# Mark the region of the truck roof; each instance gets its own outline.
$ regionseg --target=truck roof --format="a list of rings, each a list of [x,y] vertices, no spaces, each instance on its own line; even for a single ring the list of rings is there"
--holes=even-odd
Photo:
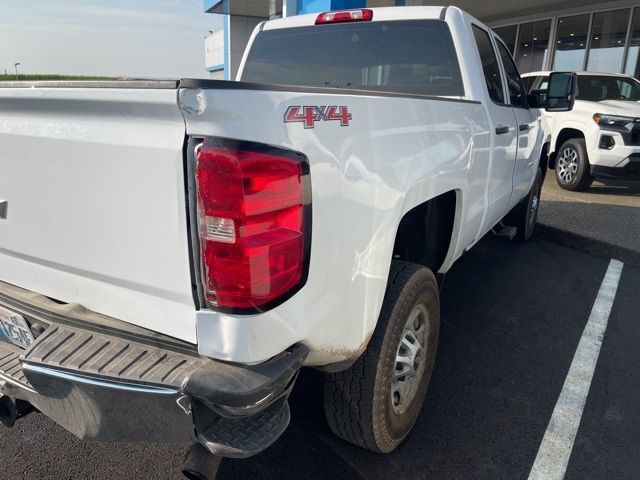
[[[444,14],[449,7],[441,6],[406,6],[404,7],[382,7],[366,9],[373,11],[373,21],[406,20],[431,19],[444,19]],[[310,14],[300,15],[267,21],[263,24],[262,29],[267,30],[307,26],[313,26],[319,14]]]

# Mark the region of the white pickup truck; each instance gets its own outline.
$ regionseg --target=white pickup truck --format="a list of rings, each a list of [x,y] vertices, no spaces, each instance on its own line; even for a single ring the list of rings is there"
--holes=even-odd
[[[561,113],[545,112],[551,134],[550,167],[554,168],[558,184],[564,189],[578,191],[587,189],[595,179],[640,180],[640,81],[627,75],[607,73],[577,72],[575,84],[575,102],[571,112]],[[549,72],[533,72],[522,75],[530,91],[545,93],[548,89]]]
[[[183,471],[192,478],[211,478],[210,458],[251,456],[275,442],[290,421],[287,398],[302,365],[326,370],[325,401],[328,423],[340,437],[371,450],[390,453],[408,434],[422,405],[434,364],[439,327],[438,275],[448,271],[456,259],[494,228],[529,239],[535,222],[548,145],[535,98],[529,98],[505,45],[486,26],[454,7],[405,7],[341,11],[264,22],[254,32],[236,82],[206,80],[30,83],[0,83],[0,321],[5,342],[0,342],[0,419],[9,427],[33,406],[82,439],[103,441],[194,442]]]

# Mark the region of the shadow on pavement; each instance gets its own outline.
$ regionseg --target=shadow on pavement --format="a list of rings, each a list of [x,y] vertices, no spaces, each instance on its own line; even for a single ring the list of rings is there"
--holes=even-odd
[[[640,181],[632,182],[605,180],[598,180],[597,183],[592,184],[590,188],[583,193],[587,194],[591,193],[596,194],[640,197]]]
[[[324,479],[347,478],[387,479],[465,479],[526,478],[531,467],[606,267],[606,260],[537,239],[526,244],[510,243],[488,237],[462,259],[447,276],[442,290],[442,323],[438,358],[425,408],[412,433],[395,453],[384,456],[361,450],[337,439],[330,432],[323,417],[319,373],[311,370],[304,371],[292,398],[293,418],[291,427],[272,448],[252,459],[241,461],[226,460],[222,468],[223,479],[258,478],[295,478]],[[573,293],[568,297],[565,287],[570,285]]]
[[[538,220],[539,224],[536,228],[536,233],[546,239],[554,241],[598,255],[615,258],[636,266],[640,266],[640,208],[631,206],[567,201],[544,200],[540,205]]]

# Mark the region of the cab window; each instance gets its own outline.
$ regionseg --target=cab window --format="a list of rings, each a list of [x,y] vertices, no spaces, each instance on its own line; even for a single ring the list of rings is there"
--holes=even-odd
[[[502,81],[498,61],[488,32],[473,24],[473,31],[481,61],[486,84],[490,98],[495,102],[499,104],[504,104],[504,94]]]
[[[516,66],[508,50],[501,41],[497,41],[498,49],[502,60],[506,75],[511,106],[518,108],[523,108],[528,109],[529,107],[526,94],[526,90]]]
[[[548,89],[548,76],[530,76],[522,80],[526,86],[526,91],[530,93],[534,90],[538,90],[547,91]]]
[[[330,24],[319,27],[297,27],[266,30],[257,35],[249,51],[241,79],[246,82],[278,84],[314,87],[326,87],[437,96],[464,96],[463,82],[456,51],[449,27],[443,20],[405,20]]]

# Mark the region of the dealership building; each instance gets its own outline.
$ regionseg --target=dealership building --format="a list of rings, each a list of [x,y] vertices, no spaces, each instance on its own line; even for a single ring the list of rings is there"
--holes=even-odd
[[[623,73],[640,77],[640,1],[609,0],[460,0],[448,4],[458,6],[495,29],[511,50],[522,73],[541,70],[582,70]],[[204,0],[204,12],[223,15],[223,28],[205,38],[206,67],[212,79],[234,79],[245,48],[255,26],[264,20],[309,13],[352,8],[423,5],[442,5],[448,3],[423,0]]]

